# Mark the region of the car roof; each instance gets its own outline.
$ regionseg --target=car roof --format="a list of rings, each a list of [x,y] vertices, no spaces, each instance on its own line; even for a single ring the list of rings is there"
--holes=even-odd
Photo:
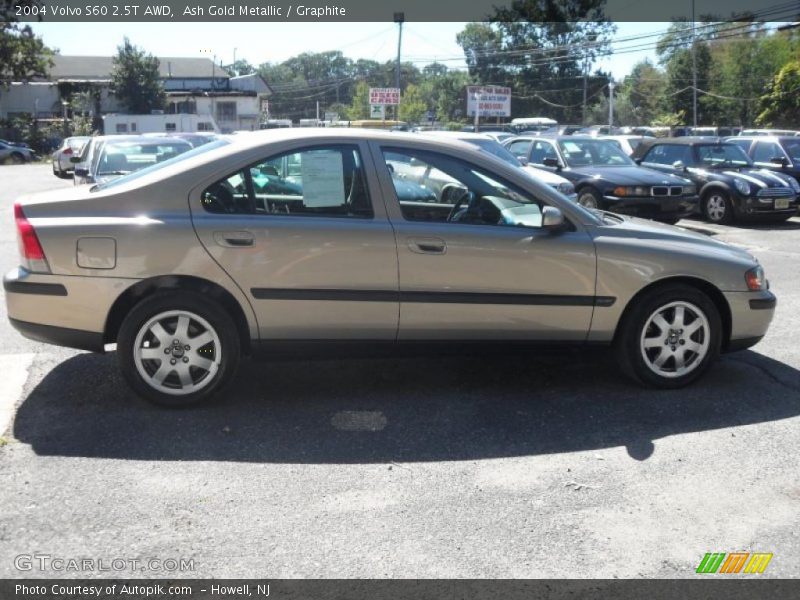
[[[482,133],[454,131],[421,131],[416,134],[434,137],[441,137],[450,139],[467,140],[484,140],[484,141],[493,139],[486,133]],[[496,131],[492,133],[504,133]]]
[[[798,136],[786,135],[745,135],[743,136],[730,136],[726,138],[726,141],[733,141],[738,139],[754,141],[770,141],[774,142],[789,141],[797,141]]]
[[[641,145],[651,146],[657,144],[680,145],[692,146],[699,145],[705,145],[730,144],[731,142],[726,141],[726,138],[714,136],[710,137],[699,137],[683,136],[685,137],[667,138],[651,138],[645,137]]]

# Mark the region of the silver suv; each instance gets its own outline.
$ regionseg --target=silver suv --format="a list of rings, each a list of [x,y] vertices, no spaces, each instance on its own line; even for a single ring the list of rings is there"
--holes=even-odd
[[[23,197],[14,207],[22,264],[3,278],[9,317],[18,331],[33,339],[100,352],[115,343],[121,371],[140,395],[166,405],[187,405],[213,395],[232,377],[240,357],[265,346],[278,350],[301,342],[331,348],[344,341],[383,344],[447,342],[463,345],[492,341],[597,343],[613,345],[622,370],[645,384],[673,389],[697,379],[720,353],[753,346],[767,331],[776,303],[757,260],[745,251],[679,228],[582,208],[520,170],[468,144],[409,134],[347,130],[283,130],[251,133],[217,141],[107,183]],[[397,178],[400,164],[448,175],[449,185],[432,190]]]

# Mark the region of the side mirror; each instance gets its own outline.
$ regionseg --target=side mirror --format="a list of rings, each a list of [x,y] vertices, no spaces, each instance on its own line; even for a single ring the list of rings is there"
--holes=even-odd
[[[75,176],[80,177],[87,177],[89,176],[89,172],[87,168],[75,168],[74,172]]]
[[[565,224],[565,219],[563,214],[560,209],[550,206],[544,206],[542,212],[542,227],[546,229],[555,230],[560,229]]]
[[[529,162],[528,158],[519,156],[517,158],[521,165],[523,166],[527,166],[529,163]]]
[[[637,165],[641,166],[642,162],[643,162],[642,158],[638,158],[634,159],[634,161]]]
[[[783,167],[787,166],[788,164],[786,157],[772,157],[769,162]]]
[[[683,162],[679,160],[675,160],[677,161],[673,162],[672,167],[677,170],[685,170],[686,168]]]
[[[394,166],[390,163],[386,163],[387,169],[388,169],[390,173],[394,174],[395,170]]]
[[[83,162],[80,156],[74,156],[69,159],[71,163],[76,164]]]
[[[557,158],[548,157],[543,159],[543,163],[542,164],[547,167],[555,168],[559,170],[560,170],[560,166]]]

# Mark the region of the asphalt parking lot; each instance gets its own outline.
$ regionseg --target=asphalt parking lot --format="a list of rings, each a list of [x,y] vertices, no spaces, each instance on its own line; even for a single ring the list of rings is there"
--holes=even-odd
[[[42,345],[22,338],[10,327],[0,302],[0,525],[0,577],[163,576],[310,578],[407,578],[692,577],[705,552],[772,552],[773,558],[763,577],[800,577],[800,293],[800,217],[782,226],[710,226],[695,220],[680,223],[750,249],[763,264],[780,304],[769,334],[755,349],[724,356],[703,381],[680,391],[647,391],[622,379],[605,351],[564,351],[514,355],[245,363],[222,403],[186,411],[160,410],[131,395],[116,371],[114,354],[96,355]],[[4,272],[18,265],[11,204],[23,193],[73,184],[53,177],[48,165],[0,166],[0,266]],[[195,571],[97,572],[19,571],[14,557],[36,553],[59,557],[192,559]]]

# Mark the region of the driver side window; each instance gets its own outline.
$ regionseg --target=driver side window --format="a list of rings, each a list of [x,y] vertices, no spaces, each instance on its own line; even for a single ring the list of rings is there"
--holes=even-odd
[[[392,180],[403,216],[406,220],[462,224],[496,225],[538,227],[542,226],[542,204],[528,194],[486,172],[458,159],[434,153],[404,149],[388,148],[383,151],[384,160]]]

